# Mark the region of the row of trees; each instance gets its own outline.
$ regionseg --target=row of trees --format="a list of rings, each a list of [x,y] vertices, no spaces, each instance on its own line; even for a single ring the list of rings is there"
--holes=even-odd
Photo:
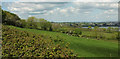
[[[0,15],[2,15],[2,23],[6,25],[11,25],[23,28],[37,29],[45,30],[49,30],[52,31],[52,24],[48,21],[44,19],[40,18],[40,19],[34,17],[30,17],[27,19],[20,19],[16,14],[8,12],[9,11],[5,11],[1,9],[0,9],[2,12]]]
[[[92,30],[92,27],[90,26],[87,28],[94,31],[95,30],[99,32],[102,31],[109,33],[115,32],[119,30],[119,28],[107,27],[109,28],[100,28],[97,26],[95,26]]]
[[[19,20],[15,22],[17,23],[16,26],[24,28],[36,29],[47,30],[52,31],[52,24],[48,21],[44,19],[40,18],[42,19],[39,19],[34,17],[30,17],[26,20],[22,19],[24,20]]]
[[[118,39],[119,35],[119,28],[114,28],[110,27],[106,28],[100,28],[97,26],[95,26],[92,30],[92,27],[90,26],[87,28],[90,29],[94,34],[89,36],[89,37],[93,37],[99,40],[100,39],[109,39],[107,40],[112,39]],[[112,37],[109,37],[110,36]]]

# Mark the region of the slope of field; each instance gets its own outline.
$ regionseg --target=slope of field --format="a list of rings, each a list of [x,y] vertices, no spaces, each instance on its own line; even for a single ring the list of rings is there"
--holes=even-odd
[[[32,33],[44,35],[47,37],[51,37],[57,40],[58,39],[59,40],[63,40],[64,43],[70,42],[68,44],[70,45],[68,47],[78,54],[79,57],[114,57],[118,56],[118,43],[117,42],[113,42],[109,41],[99,40],[89,39],[76,37],[67,35],[62,33],[54,32],[40,30],[30,29],[23,28],[13,27],[23,31],[34,32]],[[9,26],[12,27],[14,26]]]

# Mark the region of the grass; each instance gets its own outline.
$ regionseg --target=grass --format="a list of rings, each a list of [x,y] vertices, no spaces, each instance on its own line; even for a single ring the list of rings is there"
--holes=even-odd
[[[99,34],[103,34],[101,35],[106,37],[106,39],[110,39],[114,40],[115,39],[116,41],[116,38],[115,38],[117,34],[117,32],[110,33],[100,32],[96,32]],[[82,31],[82,35],[91,36],[95,35],[95,32],[93,31]]]
[[[21,28],[15,27],[13,28],[17,28],[17,29],[25,31],[32,32],[36,34],[46,35],[46,37],[53,37],[53,39],[57,39],[58,38],[63,40],[65,44],[66,43],[69,42],[70,43],[69,48],[71,49],[76,53],[78,53],[78,57],[114,57],[118,56],[118,43],[116,42],[107,41],[103,40],[99,40],[89,39],[77,37],[71,36],[61,33],[55,32],[45,31],[41,30],[31,29]],[[12,26],[11,26],[9,27],[14,27]]]

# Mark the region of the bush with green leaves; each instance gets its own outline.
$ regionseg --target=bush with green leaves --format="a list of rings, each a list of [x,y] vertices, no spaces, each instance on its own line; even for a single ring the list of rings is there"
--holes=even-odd
[[[76,28],[73,33],[77,36],[80,37],[78,36],[82,35],[82,31],[78,28]]]
[[[20,19],[16,14],[12,13],[11,13],[7,11],[2,10],[2,23],[5,24],[10,25],[14,25],[15,26],[17,20],[21,20]]]
[[[59,44],[54,44],[54,40],[53,38],[49,39],[51,38],[47,39],[43,37],[48,37],[46,36],[40,35],[29,32],[23,31],[13,28],[11,28],[5,25],[3,25],[3,27],[2,32],[3,30],[2,38],[2,42],[3,40],[2,45],[2,56],[5,57],[37,57],[52,58],[57,57],[58,59],[58,57],[62,58],[67,57],[75,57],[75,55],[72,50],[71,50],[66,47],[64,47]]]

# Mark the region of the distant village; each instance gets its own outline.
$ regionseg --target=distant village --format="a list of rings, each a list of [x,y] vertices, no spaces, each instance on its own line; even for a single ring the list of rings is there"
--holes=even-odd
[[[118,27],[119,25],[119,23],[117,22],[52,22],[55,23],[60,24],[60,26],[66,26],[79,27],[89,27],[87,26],[96,27],[94,26],[103,27]]]

